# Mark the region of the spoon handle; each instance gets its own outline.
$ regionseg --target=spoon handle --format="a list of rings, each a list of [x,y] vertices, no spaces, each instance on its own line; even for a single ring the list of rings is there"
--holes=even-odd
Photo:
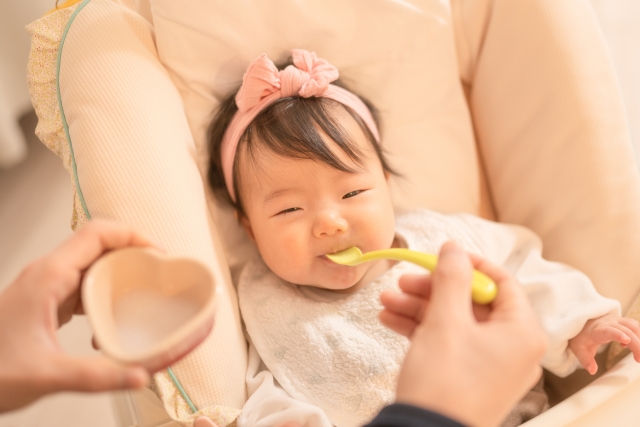
[[[432,271],[436,268],[438,258],[436,255],[424,253],[404,248],[391,248],[389,249],[378,250],[365,253],[361,259],[364,262],[381,259],[390,259],[400,261],[407,261],[420,266],[431,271]]]
[[[432,272],[436,269],[438,258],[436,255],[419,252],[404,248],[392,248],[368,252],[362,255],[361,262],[366,262],[381,259],[390,259],[400,261],[407,261],[420,266]],[[497,287],[494,281],[481,272],[474,269],[472,283],[472,297],[473,301],[479,304],[487,304],[493,301],[497,294]]]

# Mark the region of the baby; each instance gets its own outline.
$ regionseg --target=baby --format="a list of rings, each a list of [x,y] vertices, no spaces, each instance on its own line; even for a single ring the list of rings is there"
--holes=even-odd
[[[381,407],[393,400],[397,376],[409,341],[378,323],[381,292],[396,288],[402,274],[425,272],[412,264],[377,261],[353,267],[336,265],[325,256],[356,245],[363,252],[393,247],[404,247],[436,254],[444,241],[455,239],[469,252],[474,252],[513,273],[524,286],[550,342],[542,367],[564,377],[582,364],[591,374],[597,370],[594,356],[599,345],[615,340],[629,346],[640,359],[640,329],[635,321],[619,317],[619,303],[599,295],[585,275],[566,266],[542,260],[540,240],[523,227],[493,223],[467,214],[443,215],[423,209],[395,217],[388,182],[393,171],[381,149],[375,109],[365,101],[347,90],[337,81],[338,71],[328,62],[305,50],[292,50],[293,64],[281,71],[263,54],[250,64],[238,93],[222,103],[211,125],[209,182],[218,196],[232,204],[244,229],[257,246],[262,259],[249,264],[240,276],[238,287],[239,303],[251,344],[247,380],[249,398],[237,423],[241,426],[275,426],[291,420],[306,426],[361,426],[371,419]],[[511,417],[512,426],[543,410],[544,398],[531,415]]]

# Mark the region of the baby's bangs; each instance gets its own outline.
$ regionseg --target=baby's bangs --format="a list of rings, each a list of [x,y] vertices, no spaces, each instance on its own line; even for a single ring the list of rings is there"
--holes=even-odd
[[[357,171],[341,161],[326,143],[321,136],[320,130],[336,143],[341,150],[358,165],[363,165],[363,155],[355,140],[340,123],[334,114],[335,108],[344,108],[340,103],[326,98],[309,98],[291,97],[277,101],[258,115],[247,129],[245,133],[247,154],[253,159],[255,154],[261,150],[266,149],[278,155],[288,158],[313,160],[322,162],[338,170],[352,173]]]

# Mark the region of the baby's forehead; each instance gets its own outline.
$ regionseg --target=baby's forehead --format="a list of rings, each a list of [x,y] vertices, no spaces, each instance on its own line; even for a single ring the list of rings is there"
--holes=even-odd
[[[352,162],[348,165],[353,167],[353,172],[343,171],[317,160],[286,157],[274,153],[257,156],[253,161],[253,165],[248,165],[242,173],[241,183],[242,191],[255,200],[261,203],[264,199],[273,197],[272,193],[279,195],[287,193],[314,191],[313,188],[322,188],[338,186],[346,181],[367,173],[368,169],[363,165],[358,165]]]
[[[366,165],[360,165],[347,157],[342,159],[354,172],[349,172],[338,169],[317,159],[299,158],[284,156],[272,152],[270,153],[261,153],[250,160],[247,164],[249,172],[258,183],[266,185],[277,185],[290,182],[308,181],[324,177],[328,177],[338,179],[367,171]]]

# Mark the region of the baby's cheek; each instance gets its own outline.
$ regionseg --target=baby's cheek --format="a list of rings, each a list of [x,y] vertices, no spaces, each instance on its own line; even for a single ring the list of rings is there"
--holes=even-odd
[[[379,209],[377,210],[372,210],[368,229],[367,233],[369,237],[369,242],[372,248],[378,249],[387,248],[392,242],[395,235],[395,219],[392,210]]]
[[[275,274],[288,281],[293,281],[296,276],[297,271],[301,268],[304,261],[304,254],[309,250],[303,247],[300,237],[295,235],[295,233],[289,233],[287,234],[281,234],[273,238],[261,253],[263,259],[267,265]]]

